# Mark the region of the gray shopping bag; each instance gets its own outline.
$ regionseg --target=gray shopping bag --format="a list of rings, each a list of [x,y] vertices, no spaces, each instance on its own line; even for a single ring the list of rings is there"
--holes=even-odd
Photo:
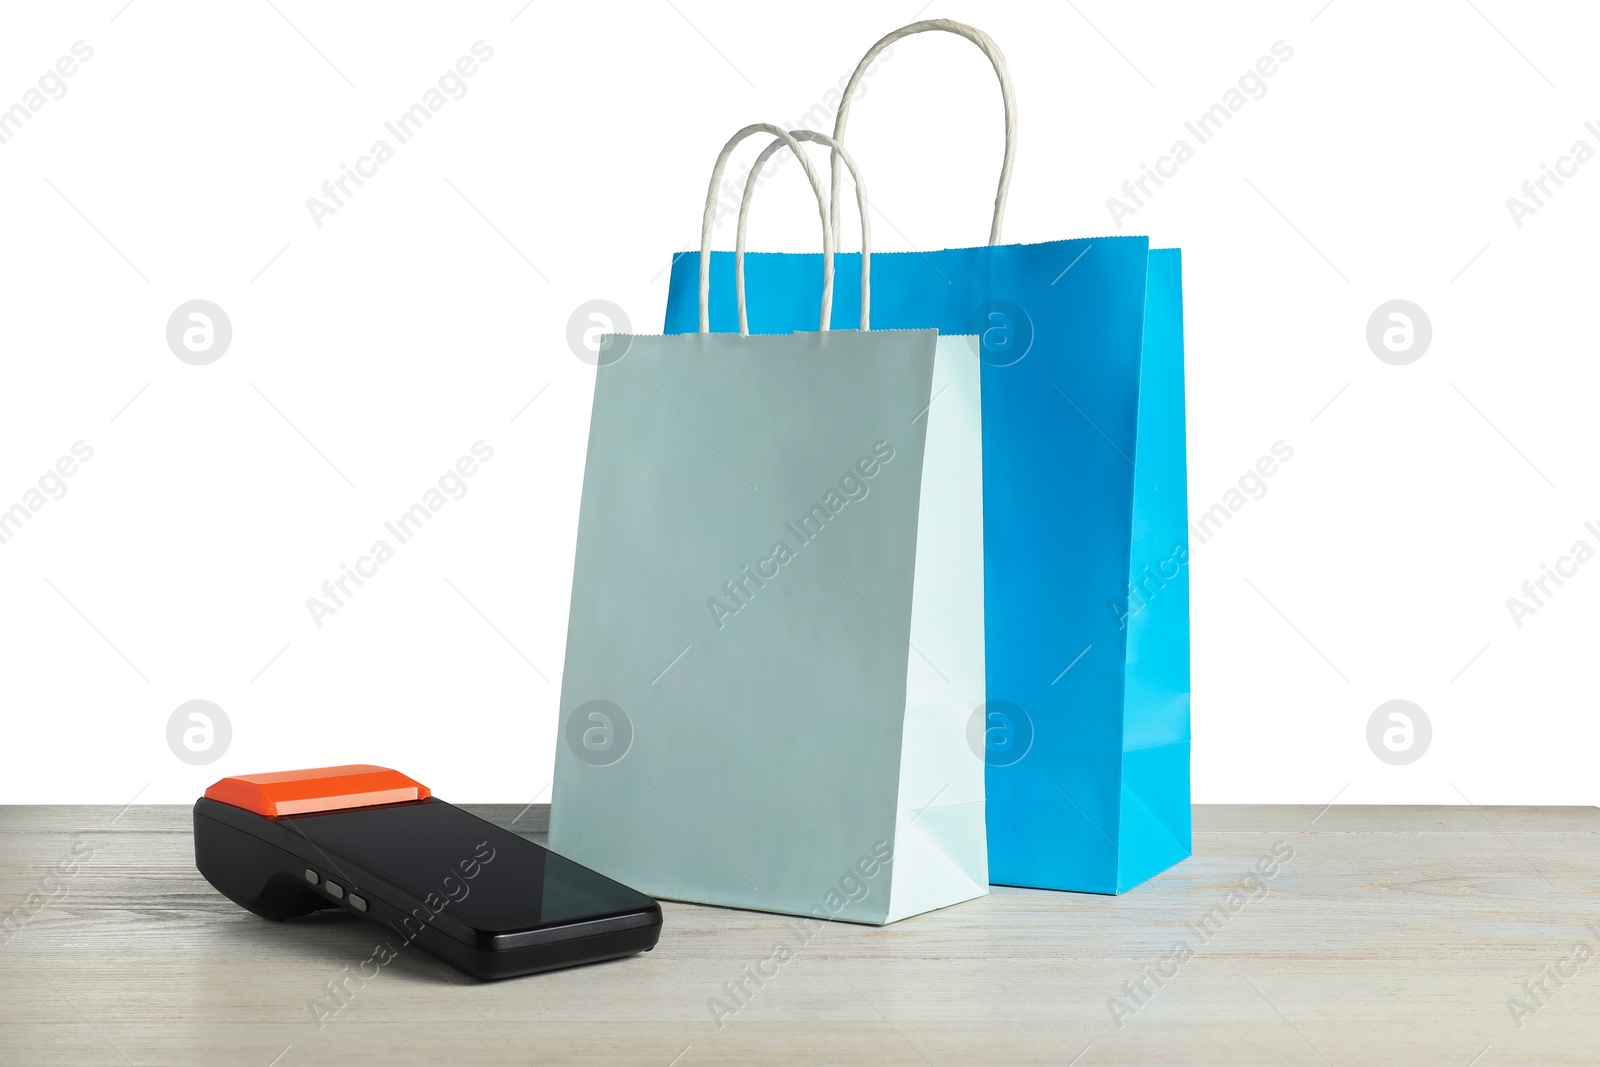
[[[660,898],[881,924],[986,893],[984,764],[966,740],[968,722],[985,697],[979,363],[968,340],[915,331],[820,331],[785,335],[695,334],[614,338],[611,359],[598,369],[581,508],[560,716],[550,844],[565,855]],[[800,151],[785,131],[759,125],[730,140],[717,169],[742,137],[768,131]],[[831,275],[832,233],[823,212],[825,274]],[[701,255],[709,254],[710,198]],[[801,155],[820,205],[821,186]]]

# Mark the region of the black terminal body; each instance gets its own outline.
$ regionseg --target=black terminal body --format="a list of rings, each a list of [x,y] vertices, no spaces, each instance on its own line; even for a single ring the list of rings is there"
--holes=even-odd
[[[411,942],[466,974],[485,979],[503,978],[621,957],[653,949],[661,932],[662,912],[657,901],[435,797],[405,802],[271,817],[204,797],[193,808],[197,869],[223,894],[263,919],[283,920],[327,909],[344,909],[386,929],[396,950]]]

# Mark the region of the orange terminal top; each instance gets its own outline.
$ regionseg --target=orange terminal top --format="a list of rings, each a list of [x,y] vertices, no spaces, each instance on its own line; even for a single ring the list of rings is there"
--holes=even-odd
[[[394,770],[372,765],[344,765],[330,767],[227,777],[206,788],[206,798],[272,818],[285,816],[428,799],[432,794],[427,787]]]

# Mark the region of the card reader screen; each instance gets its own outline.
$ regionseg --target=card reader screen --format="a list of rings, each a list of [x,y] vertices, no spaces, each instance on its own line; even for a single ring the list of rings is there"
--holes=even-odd
[[[482,931],[505,932],[593,919],[650,908],[652,899],[450,804],[433,799],[422,803],[295,816],[283,820],[328,854],[330,877],[337,877],[337,863],[342,858],[377,875],[420,900],[433,894],[448,901],[448,911]]]

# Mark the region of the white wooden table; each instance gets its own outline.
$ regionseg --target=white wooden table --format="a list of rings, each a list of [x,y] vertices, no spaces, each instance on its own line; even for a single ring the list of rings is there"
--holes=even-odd
[[[0,807],[0,946],[0,1065],[597,1064],[677,1065],[894,1064],[1261,1064],[1552,1065],[1600,1062],[1600,808],[1197,806],[1194,857],[1122,898],[997,888],[991,896],[884,928],[829,924],[761,986],[745,978],[741,1005],[726,992],[783,937],[783,917],[668,903],[659,947],[637,958],[493,983],[473,982],[412,948],[334,1001],[328,986],[360,971],[385,933],[342,913],[275,924],[254,918],[213,891],[195,871],[187,807]],[[541,841],[547,808],[533,807],[513,827]],[[474,806],[476,812],[508,826],[520,813],[515,806]],[[1282,860],[1274,878],[1249,877],[1275,851]],[[313,1000],[339,1008],[319,1027]],[[712,998],[737,1011],[717,1026]]]

